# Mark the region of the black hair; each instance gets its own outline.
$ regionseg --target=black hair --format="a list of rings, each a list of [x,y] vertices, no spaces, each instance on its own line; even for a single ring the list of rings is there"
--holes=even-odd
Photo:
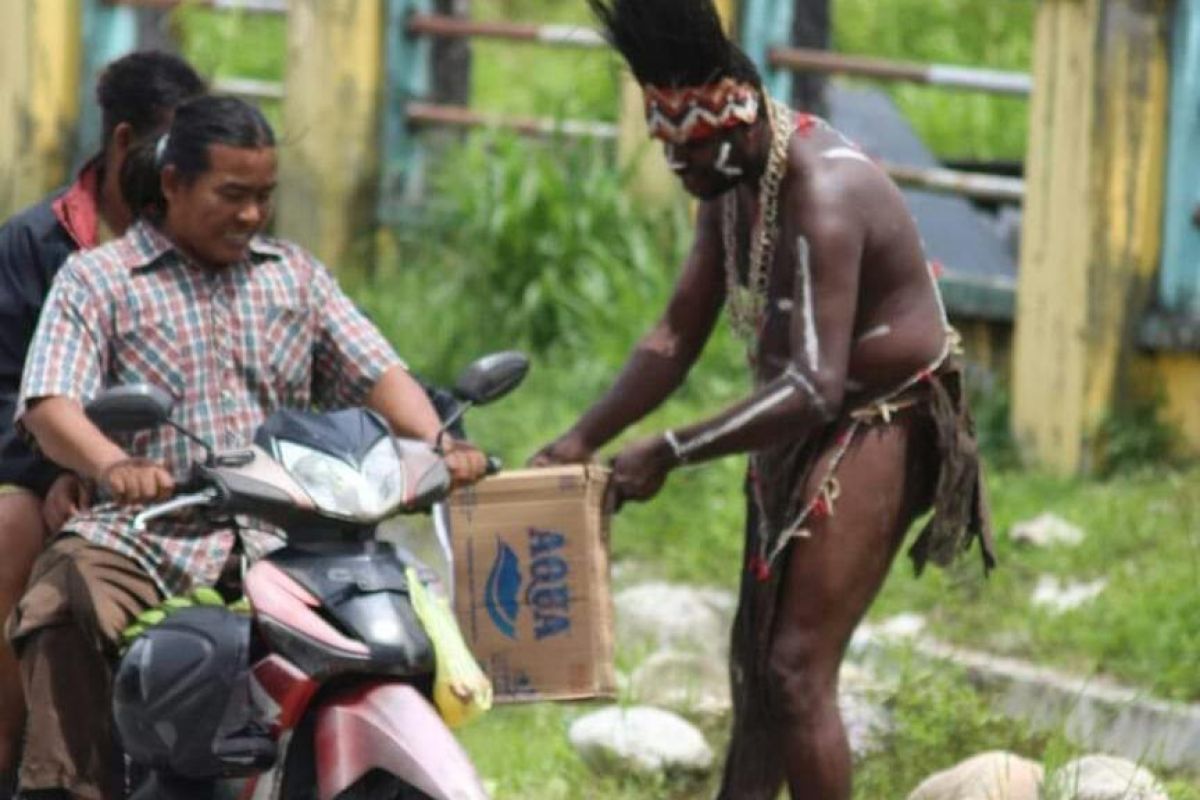
[[[143,142],[129,153],[121,170],[120,182],[122,193],[135,216],[143,216],[158,221],[166,214],[166,203],[161,187],[161,170],[170,164],[185,181],[192,181],[210,168],[209,146],[216,144],[249,149],[275,147],[275,135],[268,121],[256,107],[238,98],[214,95],[205,95],[185,102],[176,109],[170,128],[161,137]]]
[[[103,142],[107,146],[116,127],[122,123],[128,123],[138,139],[153,133],[167,122],[174,108],[190,98],[203,94],[207,89],[205,82],[186,61],[174,55],[158,51],[144,51],[131,54],[111,62],[97,79],[96,98],[102,112]]]
[[[639,83],[663,87],[697,86],[712,83],[727,77],[762,88],[761,76],[749,57],[724,34],[719,13],[711,0],[586,0],[605,30],[607,39],[622,55]]]

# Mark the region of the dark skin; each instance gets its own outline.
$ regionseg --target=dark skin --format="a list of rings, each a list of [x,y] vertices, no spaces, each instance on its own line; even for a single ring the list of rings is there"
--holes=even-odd
[[[945,347],[946,330],[917,230],[897,188],[879,168],[860,160],[824,156],[848,145],[836,132],[819,125],[790,138],[787,171],[779,193],[780,232],[769,272],[767,321],[755,345],[755,393],[711,417],[674,432],[681,443],[720,433],[688,456],[689,463],[761,450],[783,440],[802,440],[834,419],[890,391],[935,361]],[[813,537],[799,541],[789,550],[768,661],[772,718],[741,721],[777,728],[776,768],[737,771],[732,765],[740,749],[736,730],[725,793],[732,798],[771,797],[785,778],[794,799],[837,800],[850,797],[850,757],[836,703],[836,678],[845,644],[880,587],[909,523],[928,504],[931,488],[913,475],[929,474],[929,431],[906,422],[870,432],[841,468],[843,492],[836,514],[812,525]],[[664,315],[640,342],[610,390],[569,431],[534,455],[534,465],[590,461],[598,450],[657,407],[680,385],[710,337],[726,298],[720,194],[732,185],[739,205],[738,245],[742,269],[749,259],[750,223],[757,215],[759,178],[766,166],[771,136],[763,114],[757,122],[708,140],[667,146],[667,157],[687,190],[701,200],[694,244]],[[612,485],[619,502],[650,500],[681,461],[663,434],[628,443],[613,459]],[[780,394],[791,384],[792,394],[735,427],[729,424],[745,410]],[[721,142],[730,142],[728,163],[743,170],[737,179],[716,170]],[[812,316],[806,315],[801,238],[807,243]],[[802,375],[805,388],[784,373]]]

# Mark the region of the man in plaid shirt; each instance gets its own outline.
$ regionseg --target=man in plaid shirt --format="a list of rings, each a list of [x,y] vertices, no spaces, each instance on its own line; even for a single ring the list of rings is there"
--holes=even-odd
[[[150,382],[177,397],[176,420],[219,449],[245,448],[266,416],[280,408],[369,406],[385,417],[396,433],[432,441],[441,425],[434,409],[387,342],[343,294],[323,266],[298,246],[258,235],[268,218],[277,169],[273,133],[257,109],[232,98],[204,97],[180,106],[168,136],[131,156],[122,184],[127,198],[143,217],[118,241],[68,260],[55,282],[28,358],[17,415],[48,457],[96,483],[103,501],[73,518],[36,564],[31,583],[6,629],[19,655],[30,715],[20,781],[26,797],[118,798],[121,790],[109,721],[111,666],[120,633],[141,610],[196,585],[215,585],[234,564],[234,533],[196,521],[158,520],[136,533],[130,522],[140,505],[166,498],[204,452],[169,427],[110,439],[89,422],[81,406],[105,386]],[[465,443],[453,443],[446,461],[458,483],[476,480],[485,470],[484,456]],[[251,557],[281,544],[276,534],[243,532]]]

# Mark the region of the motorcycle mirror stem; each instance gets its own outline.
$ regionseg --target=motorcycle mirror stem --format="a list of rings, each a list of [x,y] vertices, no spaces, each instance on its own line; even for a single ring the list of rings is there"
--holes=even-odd
[[[458,406],[452,415],[444,420],[436,436],[434,448],[439,455],[444,455],[444,450],[442,446],[443,439],[449,429],[461,419],[464,415],[474,404],[472,400],[467,399],[459,402]]]
[[[176,401],[172,395],[158,387],[148,384],[128,384],[108,388],[102,391],[85,406],[85,413],[98,428],[106,433],[138,432],[166,424],[204,449],[206,465],[213,466],[216,461],[215,451],[211,444],[172,419],[172,415]]]

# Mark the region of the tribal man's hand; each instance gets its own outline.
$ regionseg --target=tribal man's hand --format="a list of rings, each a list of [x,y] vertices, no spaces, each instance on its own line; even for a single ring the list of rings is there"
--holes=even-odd
[[[107,490],[119,505],[133,505],[161,501],[169,498],[174,490],[174,481],[170,473],[163,467],[147,459],[139,458],[126,458],[114,462],[105,467],[98,479],[100,486]]]
[[[592,460],[594,452],[584,441],[582,437],[573,432],[569,432],[549,444],[536,453],[527,464],[532,467],[545,467],[563,464],[587,463]]]
[[[613,509],[618,509],[625,501],[643,501],[651,499],[661,490],[671,469],[676,465],[677,460],[670,446],[663,437],[657,436],[640,440],[626,447],[612,461],[612,476],[609,489]]]
[[[90,492],[86,483],[72,472],[64,472],[55,479],[46,496],[42,509],[43,520],[50,535],[57,534],[71,517],[90,506]]]

